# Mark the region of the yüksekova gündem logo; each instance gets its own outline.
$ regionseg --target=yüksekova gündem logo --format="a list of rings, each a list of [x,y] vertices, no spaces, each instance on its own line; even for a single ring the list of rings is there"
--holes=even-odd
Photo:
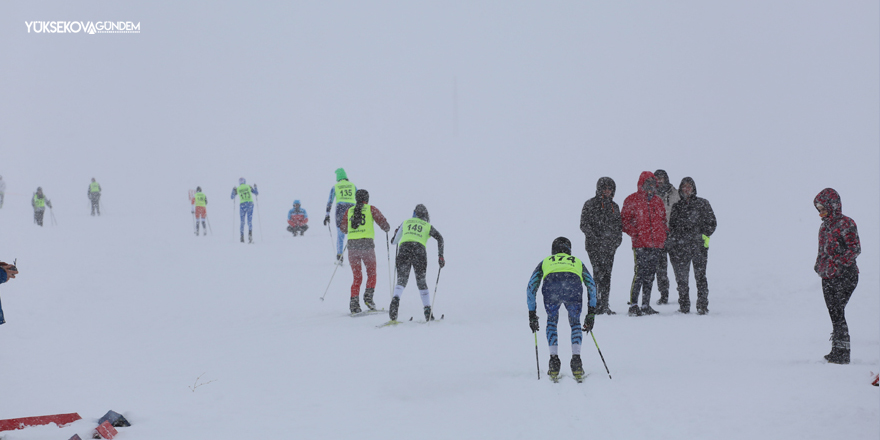
[[[106,21],[99,21],[95,22],[87,21],[26,21],[27,33],[79,33],[90,34],[123,33],[141,33],[141,22],[120,21],[116,22]]]

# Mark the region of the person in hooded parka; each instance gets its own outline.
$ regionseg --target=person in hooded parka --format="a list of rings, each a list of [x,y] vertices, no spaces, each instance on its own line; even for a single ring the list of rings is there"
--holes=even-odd
[[[705,315],[708,311],[708,284],[706,273],[709,245],[709,238],[717,227],[716,218],[709,202],[705,199],[698,197],[695,182],[691,177],[684,177],[679,186],[680,199],[673,207],[669,222],[670,229],[666,244],[675,276],[679,298],[680,313],[690,313],[689,282],[689,267],[693,264],[697,288],[697,298],[696,307],[698,314]]]
[[[596,196],[588,200],[583,205],[580,222],[580,228],[585,236],[585,247],[593,269],[594,278],[597,286],[597,314],[616,314],[610,309],[609,302],[612,270],[615,254],[622,241],[622,229],[620,207],[613,200],[617,186],[611,177],[601,177],[597,183]]]

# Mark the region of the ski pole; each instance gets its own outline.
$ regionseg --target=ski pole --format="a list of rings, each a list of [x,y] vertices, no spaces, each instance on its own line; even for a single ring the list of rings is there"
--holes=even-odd
[[[538,349],[537,332],[533,332],[535,339],[536,359],[536,364],[537,370],[538,380],[540,380],[540,367]]]
[[[330,235],[331,241],[331,245],[335,252],[335,244],[333,238],[332,230],[329,221],[327,225],[328,227],[328,232]]]
[[[390,282],[390,294],[393,299],[394,282],[393,284],[392,277],[391,267],[390,254],[390,243],[388,235],[388,233],[386,230],[386,247],[388,258],[389,284]]]
[[[213,235],[211,224],[206,212],[205,217],[205,219],[209,228],[211,235]]]
[[[327,287],[325,290],[324,294],[320,297],[320,300],[323,301],[325,296],[328,291],[336,272],[341,265],[342,264],[338,264],[334,265],[336,266],[331,277]],[[343,249],[343,254],[347,246],[347,242]]]
[[[57,222],[55,218],[53,209],[50,206],[50,213],[52,220],[53,225],[56,226],[57,226]]]
[[[439,283],[440,273],[442,271],[442,267],[438,269],[438,272],[437,279],[435,283],[435,287],[431,305],[431,315],[433,315],[434,311],[434,304],[436,299],[436,295],[437,289]],[[429,318],[426,323],[426,324],[430,322]]]
[[[196,220],[194,212],[191,212],[192,224],[193,230],[196,231],[198,220]]]
[[[233,239],[235,238],[234,229],[235,224],[234,226],[235,206],[235,201],[236,200],[232,199],[233,213],[233,220],[232,224],[233,228]]]
[[[609,379],[613,379],[611,377],[610,371],[608,368],[607,364],[604,359],[604,357],[602,354],[595,337],[592,331],[590,331],[590,333],[593,339],[596,346],[597,350],[599,353],[603,363],[609,376]]]
[[[261,219],[259,206],[258,195],[256,197],[256,202],[258,221],[260,231],[260,235],[261,243],[263,240],[263,236],[262,232]]]

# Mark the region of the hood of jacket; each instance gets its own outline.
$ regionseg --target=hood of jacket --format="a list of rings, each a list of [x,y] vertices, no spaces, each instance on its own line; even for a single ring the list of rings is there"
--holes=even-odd
[[[607,188],[611,189],[611,199],[613,199],[616,192],[616,184],[612,178],[608,177],[603,177],[598,180],[596,188],[596,196],[602,196],[603,190]]]
[[[829,213],[829,218],[839,218],[842,214],[842,206],[839,194],[833,188],[825,188],[813,199],[814,206],[820,204],[824,206]]]
[[[643,171],[640,175],[638,181],[638,185],[637,192],[641,194],[645,194],[643,187],[645,181],[652,178],[656,180],[655,176],[652,172],[648,171]]]
[[[686,198],[685,194],[682,191],[682,187],[686,184],[690,184],[693,188],[693,193],[690,198],[696,198],[697,194],[697,188],[694,181],[691,177],[684,177],[681,182],[679,186],[678,192],[681,200],[685,200]]]

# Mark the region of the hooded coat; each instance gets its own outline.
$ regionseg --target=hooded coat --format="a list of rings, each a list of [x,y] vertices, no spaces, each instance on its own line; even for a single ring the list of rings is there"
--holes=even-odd
[[[654,173],[657,178],[663,178],[666,183],[662,185],[658,185],[657,194],[663,201],[666,212],[666,220],[668,226],[671,215],[672,208],[681,198],[679,192],[671,183],[665,170],[658,170]]]
[[[709,202],[705,199],[697,197],[697,188],[694,181],[691,177],[684,177],[680,183],[678,192],[680,200],[673,205],[670,217],[668,238],[666,244],[667,251],[671,253],[688,251],[704,247],[702,235],[711,236],[714,232],[717,225],[716,218]],[[681,188],[689,183],[693,188],[693,193],[690,197],[685,196]]]
[[[613,201],[616,190],[616,183],[609,177],[601,177],[597,183],[596,196],[586,201],[583,206],[580,222],[580,228],[585,236],[585,248],[590,255],[600,252],[613,254],[622,242],[622,230],[620,209],[617,203]],[[605,188],[611,188],[611,197],[606,199],[602,194]]]
[[[636,192],[627,197],[624,201],[621,215],[623,232],[631,236],[633,248],[663,248],[666,240],[667,229],[665,208],[662,199],[656,195],[650,196],[643,189],[644,182],[650,178],[654,178],[653,172],[643,171],[638,180],[638,188]]]
[[[834,189],[826,188],[819,193],[814,199],[814,205],[819,204],[823,205],[828,212],[827,216],[822,219],[822,224],[819,231],[819,242],[818,253],[814,269],[821,278],[828,279],[838,277],[845,268],[852,268],[858,273],[856,259],[861,251],[859,238],[856,223],[850,218],[842,214],[842,206],[839,195]]]

